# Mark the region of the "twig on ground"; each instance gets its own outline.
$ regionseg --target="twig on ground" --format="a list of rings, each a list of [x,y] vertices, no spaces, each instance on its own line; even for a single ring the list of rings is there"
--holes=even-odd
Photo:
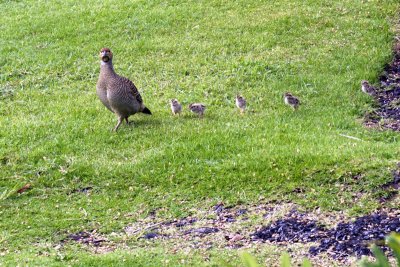
[[[360,141],[365,141],[359,138],[347,135],[343,134],[339,134],[340,136],[355,140]]]

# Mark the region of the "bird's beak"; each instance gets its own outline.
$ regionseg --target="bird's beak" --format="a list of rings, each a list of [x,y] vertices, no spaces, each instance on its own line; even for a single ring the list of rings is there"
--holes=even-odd
[[[109,57],[107,53],[105,52],[101,52],[101,58],[104,62],[108,62],[109,61]]]

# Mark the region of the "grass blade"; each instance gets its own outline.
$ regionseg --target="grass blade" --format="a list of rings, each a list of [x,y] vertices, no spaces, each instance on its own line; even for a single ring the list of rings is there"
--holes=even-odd
[[[397,266],[399,266],[400,267],[400,235],[395,233],[391,233],[387,238],[387,243],[389,247],[393,250],[393,254],[394,254],[397,260]]]
[[[377,266],[382,267],[390,267],[390,265],[387,258],[380,248],[375,245],[373,245],[371,249],[372,252],[376,258],[378,266],[377,264]]]
[[[291,267],[290,255],[286,252],[282,254],[281,259],[281,267]]]
[[[309,259],[306,258],[303,260],[302,267],[312,267],[312,265]]]
[[[252,255],[247,252],[242,252],[240,255],[241,258],[243,262],[246,267],[259,267],[259,265],[256,260]]]

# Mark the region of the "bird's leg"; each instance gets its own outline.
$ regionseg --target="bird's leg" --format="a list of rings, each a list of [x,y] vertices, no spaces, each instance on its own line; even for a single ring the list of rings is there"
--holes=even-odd
[[[123,120],[123,118],[121,117],[118,118],[118,123],[117,124],[114,128],[113,130],[116,132],[121,124]]]
[[[127,125],[132,125],[133,123],[133,121],[129,121],[127,116],[125,119]]]

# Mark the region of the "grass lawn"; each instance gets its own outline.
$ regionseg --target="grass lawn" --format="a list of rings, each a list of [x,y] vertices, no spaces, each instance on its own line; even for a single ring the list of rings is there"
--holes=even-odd
[[[237,261],[237,252],[207,251],[210,262],[205,262],[201,252],[172,254],[163,247],[143,248],[133,241],[126,248],[102,255],[95,255],[72,243],[60,251],[53,248],[70,233],[93,228],[104,234],[121,231],[129,223],[145,216],[154,209],[164,218],[185,216],[191,208],[203,208],[221,201],[231,204],[256,203],[259,199],[295,202],[307,209],[319,207],[325,211],[344,210],[352,214],[364,214],[380,206],[378,198],[386,193],[379,186],[392,179],[390,173],[399,159],[399,133],[364,129],[359,119],[374,103],[360,89],[360,80],[365,79],[375,82],[384,65],[390,61],[396,21],[400,5],[396,0],[372,1],[255,1],[133,1],[129,3],[107,1],[0,1],[0,50],[2,57],[0,66],[0,265],[127,265],[200,265],[216,263],[221,260]],[[95,88],[99,70],[98,52],[104,46],[113,50],[115,72],[134,80],[153,116],[134,115],[134,126],[122,125],[118,133],[110,132],[117,119],[98,101]],[[297,113],[284,105],[282,95],[288,91],[299,97],[302,103]],[[207,105],[205,119],[200,119],[188,112],[187,104],[200,101]],[[248,112],[242,117],[234,104],[235,93],[242,93],[248,100]],[[178,98],[184,106],[183,117],[172,117],[169,107],[170,98]],[[12,193],[29,182],[33,188],[22,194]],[[84,187],[93,187],[90,194],[78,193]],[[268,261],[268,253],[261,251],[260,260]],[[346,138],[345,134],[362,140]]]

